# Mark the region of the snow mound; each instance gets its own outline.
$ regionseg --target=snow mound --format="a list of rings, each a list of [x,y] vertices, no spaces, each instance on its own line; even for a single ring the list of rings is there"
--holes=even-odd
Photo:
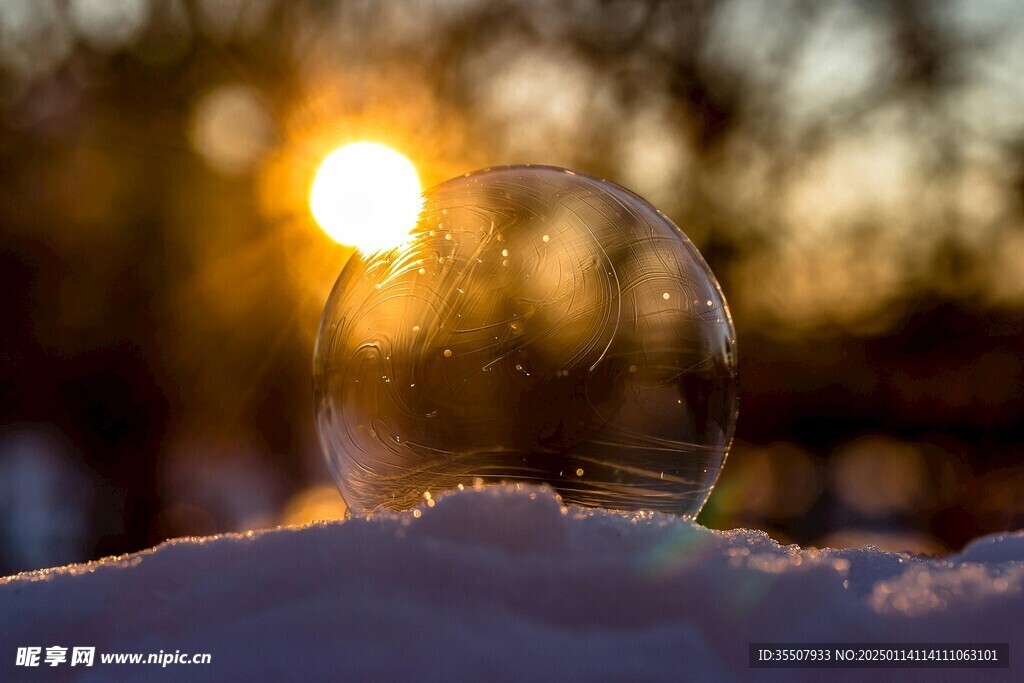
[[[0,680],[140,681],[539,680],[619,681],[752,680],[863,680],[867,677],[906,680],[1021,680],[1024,633],[1018,626],[1024,611],[1024,533],[990,536],[974,542],[958,555],[929,559],[875,550],[804,549],[779,545],[761,531],[716,532],[682,519],[656,514],[629,515],[565,507],[549,489],[509,486],[459,492],[409,513],[245,534],[171,541],[143,553],[0,579]],[[1010,670],[818,669],[748,669],[748,642],[1010,642]],[[63,666],[33,670],[14,666],[18,646],[96,646],[97,660],[93,668]],[[210,665],[101,665],[99,652],[167,652],[212,653]]]

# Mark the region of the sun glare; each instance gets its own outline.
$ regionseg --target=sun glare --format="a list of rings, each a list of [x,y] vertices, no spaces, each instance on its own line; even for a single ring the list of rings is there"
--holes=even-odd
[[[366,254],[398,246],[404,243],[417,221],[422,205],[420,182],[414,165],[400,153],[378,143],[360,142],[344,146],[327,156],[317,171],[310,194],[310,206],[314,218],[327,234],[339,243],[355,247]]]

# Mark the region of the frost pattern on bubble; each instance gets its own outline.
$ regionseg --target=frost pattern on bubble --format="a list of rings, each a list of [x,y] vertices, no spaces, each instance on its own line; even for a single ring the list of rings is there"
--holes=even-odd
[[[355,512],[409,508],[440,491],[498,481],[549,483],[567,503],[624,510],[655,510],[693,516],[700,510],[719,474],[732,438],[737,402],[735,337],[726,302],[710,269],[682,231],[641,197],[607,181],[553,167],[523,166],[490,169],[447,181],[426,192],[423,212],[410,241],[398,249],[351,258],[333,289],[324,312],[313,360],[317,427],[325,455],[348,506]]]

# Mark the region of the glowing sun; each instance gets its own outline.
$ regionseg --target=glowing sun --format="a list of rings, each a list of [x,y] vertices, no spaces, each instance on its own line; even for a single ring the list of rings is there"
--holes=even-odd
[[[366,254],[403,244],[416,223],[422,206],[421,187],[416,168],[405,156],[385,146],[370,142],[358,142],[341,147],[326,157],[317,171],[310,193],[310,206],[314,218],[327,234],[339,243],[355,247]]]

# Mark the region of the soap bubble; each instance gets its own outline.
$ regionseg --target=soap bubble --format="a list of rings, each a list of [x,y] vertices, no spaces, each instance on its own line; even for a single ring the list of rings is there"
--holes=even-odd
[[[326,304],[313,359],[317,427],[325,455],[349,508],[357,513],[412,507],[445,490],[501,481],[550,484],[566,503],[623,510],[652,510],[695,516],[713,487],[731,443],[737,409],[735,337],[726,302],[710,269],[684,233],[644,199],[610,182],[552,167],[518,166],[490,169],[450,180],[426,192],[423,211],[409,241],[396,249],[351,257]]]

